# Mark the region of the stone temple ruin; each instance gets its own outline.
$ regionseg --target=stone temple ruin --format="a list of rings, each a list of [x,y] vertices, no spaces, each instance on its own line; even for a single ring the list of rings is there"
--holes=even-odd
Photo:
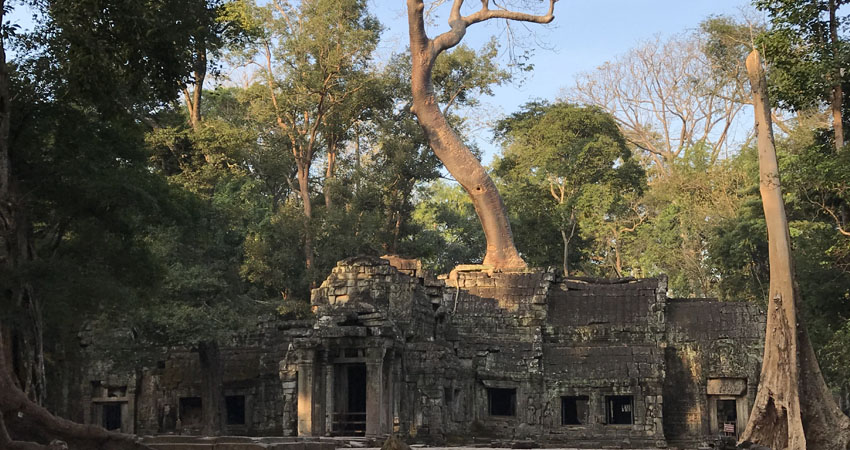
[[[251,335],[239,337],[223,349],[225,410],[228,434],[263,436],[385,436],[394,432],[414,442],[459,442],[530,439],[550,445],[605,448],[696,446],[720,435],[734,435],[743,429],[757,388],[764,335],[764,314],[756,305],[699,299],[668,299],[665,278],[598,281],[562,278],[553,271],[486,272],[480,266],[460,267],[446,277],[434,278],[414,260],[357,257],[340,262],[311,298],[315,320],[265,322]],[[82,412],[84,421],[139,434],[198,433],[203,420],[197,355],[184,349],[152,368],[133,374],[120,374],[93,360],[80,379],[80,394],[88,408]]]

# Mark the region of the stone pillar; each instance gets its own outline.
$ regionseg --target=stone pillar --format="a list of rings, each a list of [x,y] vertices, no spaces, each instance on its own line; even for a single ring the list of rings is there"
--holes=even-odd
[[[303,352],[303,358],[299,358],[297,366],[298,373],[297,402],[298,425],[297,428],[299,436],[314,436],[313,420],[314,410],[314,398],[314,360],[315,352],[311,350]]]
[[[385,413],[386,409],[384,391],[384,371],[383,365],[385,349],[381,348],[369,348],[367,351],[367,381],[366,404],[366,436],[375,436],[380,435],[386,432]]]
[[[324,397],[324,410],[325,428],[324,426],[325,435],[331,435],[333,431],[333,426],[334,414],[336,409],[334,402],[335,391],[337,388],[335,381],[336,374],[334,365],[326,361],[323,364],[325,376],[324,387],[325,394]]]

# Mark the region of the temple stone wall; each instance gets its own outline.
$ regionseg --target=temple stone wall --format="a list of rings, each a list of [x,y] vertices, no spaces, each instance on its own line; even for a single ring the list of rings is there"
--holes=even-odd
[[[765,314],[759,306],[740,302],[720,302],[702,299],[671,299],[667,301],[668,317],[667,345],[665,349],[666,378],[664,392],[668,399],[664,409],[664,427],[673,441],[687,445],[694,442],[694,437],[720,434],[716,405],[717,399],[736,400],[737,408],[736,432],[742,431],[757,390],[764,344]]]
[[[492,272],[481,266],[461,266],[447,276],[433,277],[414,259],[360,257],[341,261],[312,296],[313,320],[300,322],[271,321],[223,346],[225,396],[244,398],[244,424],[228,425],[233,434],[322,436],[344,434],[376,436],[398,433],[418,442],[458,442],[532,439],[561,446],[608,448],[690,446],[707,444],[730,421],[744,421],[756,389],[764,330],[764,313],[751,304],[666,298],[666,278],[606,280],[563,279],[556,271]],[[174,349],[168,359],[130,376],[136,433],[198,432],[184,420],[175,425],[175,407],[179,417],[192,405],[181,399],[200,397],[198,353]],[[97,380],[93,370],[86,377]]]

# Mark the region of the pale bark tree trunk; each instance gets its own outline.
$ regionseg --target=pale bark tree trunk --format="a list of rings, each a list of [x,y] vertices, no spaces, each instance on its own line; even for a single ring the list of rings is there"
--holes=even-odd
[[[480,163],[451,128],[439,107],[434,92],[432,81],[432,68],[439,54],[457,45],[462,39],[470,25],[491,19],[501,19],[540,23],[548,23],[552,21],[555,0],[551,0],[547,14],[538,16],[499,9],[489,10],[489,0],[482,0],[482,9],[468,16],[461,16],[462,0],[454,0],[449,20],[450,30],[432,39],[428,38],[424,22],[424,0],[407,0],[409,32],[412,58],[412,83],[413,105],[411,109],[423,129],[432,149],[450,173],[469,194],[482,225],[487,242],[487,248],[483,263],[499,268],[522,268],[527,266],[516,249],[504,204],[494,183]]]
[[[325,200],[325,205],[328,210],[331,210],[333,206],[332,191],[332,183],[335,178],[336,163],[337,155],[337,144],[336,139],[332,137],[328,142],[327,159],[327,163],[324,188],[323,188]]]
[[[614,247],[615,257],[614,268],[616,277],[621,278],[622,276],[622,258],[620,244],[620,235],[616,233],[615,238]]]
[[[191,93],[186,86],[183,90],[189,116],[189,121],[193,131],[197,132],[200,126],[202,118],[201,109],[203,88],[207,71],[207,51],[205,43],[201,40],[197,45],[195,51],[196,53],[193,68],[194,89]]]
[[[567,277],[569,276],[568,258],[569,252],[569,239],[564,229],[560,231],[562,238],[563,244],[562,267],[564,276]]]
[[[843,149],[844,138],[842,110],[843,102],[842,75],[840,69],[836,69],[832,75],[834,83],[832,92],[831,107],[833,120],[835,147],[837,151]],[[840,44],[838,33],[838,23],[836,15],[837,9],[837,0],[829,0],[829,24],[831,45],[833,49],[833,59],[837,58]]]
[[[774,450],[791,449],[846,450],[850,441],[850,420],[840,412],[823,379],[804,325],[798,316],[799,294],[794,278],[790,237],[781,190],[763,68],[758,51],[753,51],[747,59],[747,68],[750,78],[755,108],[756,131],[758,137],[760,188],[768,234],[770,273],[770,280],[765,347],[759,388],[749,420],[741,439],[769,447]]]
[[[299,184],[299,191],[302,201],[304,215],[303,219],[304,225],[304,243],[305,265],[308,270],[314,266],[314,260],[312,244],[313,244],[311,227],[312,217],[312,205],[310,197],[309,182],[309,173],[310,167],[297,160],[297,176]]]

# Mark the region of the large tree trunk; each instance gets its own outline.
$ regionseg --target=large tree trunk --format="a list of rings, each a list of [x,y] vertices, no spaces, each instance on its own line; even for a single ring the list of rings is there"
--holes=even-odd
[[[7,329],[3,317],[0,321],[0,449],[19,450],[55,450],[62,447],[48,445],[55,440],[65,441],[73,450],[105,450],[146,449],[146,447],[137,443],[135,437],[109,432],[99,427],[85,426],[55,417],[42,407],[38,405],[21,389],[13,368],[15,353],[12,348],[13,334],[11,329]],[[2,243],[0,258],[3,273],[15,273],[23,255],[30,250],[28,226],[20,221],[21,213],[20,196],[15,193],[10,155],[9,134],[11,104],[9,76],[5,60],[5,41],[0,35],[0,239]],[[15,305],[20,300],[31,302],[28,310],[42,318],[30,286],[24,283],[19,286],[13,285],[11,292],[3,290],[0,305]],[[44,367],[39,355],[29,362],[31,366]],[[5,0],[0,0],[0,24],[5,10]],[[35,348],[38,354],[40,344],[36,343]]]
[[[186,98],[187,107],[191,127],[197,132],[200,126],[202,118],[201,108],[204,82],[207,72],[207,49],[202,37],[200,38],[195,50],[195,58],[193,66],[194,90],[190,93],[188,88],[184,88],[184,95]]]
[[[198,348],[200,367],[202,374],[202,401],[204,424],[202,431],[203,435],[212,436],[223,434],[226,421],[226,414],[224,406],[222,368],[219,345],[216,341],[205,341],[199,343]]]
[[[840,412],[824,382],[804,326],[797,314],[799,295],[794,278],[790,237],[781,190],[763,68],[758,52],[754,50],[746,60],[753,93],[759,154],[760,188],[768,234],[770,273],[769,301],[764,355],[758,393],[746,428],[740,439],[776,449],[791,449],[846,450],[850,441],[850,420]]]
[[[25,280],[14,276],[24,266],[35,258],[30,223],[22,205],[22,199],[12,170],[11,151],[9,140],[11,113],[10,81],[5,59],[5,41],[0,36],[0,263],[4,266],[0,272],[11,275],[14,279],[0,289],[1,301],[6,313],[13,311],[17,314],[13,321],[18,326],[9,329],[6,337],[15,344],[8,349],[9,353],[10,372],[18,386],[23,388],[29,398],[42,404],[46,394],[42,336],[42,317],[39,303],[31,285]],[[4,1],[0,0],[0,8],[4,7]],[[0,9],[0,21],[4,13]],[[8,316],[0,320],[11,320]]]
[[[50,412],[30,400],[27,396],[15,383],[8,356],[12,352],[7,347],[9,343],[8,334],[0,324],[0,342],[0,449],[19,449],[58,450],[59,446],[48,446],[55,441],[64,441],[71,450],[132,450],[151,449],[139,443],[135,436],[111,432],[95,425],[83,425],[53,416]]]
[[[407,0],[409,31],[412,60],[412,83],[413,105],[411,109],[423,129],[432,149],[450,173],[469,194],[482,225],[487,242],[487,248],[483,263],[499,268],[524,268],[526,264],[516,249],[504,204],[495,185],[481,164],[451,128],[439,107],[432,84],[432,68],[439,54],[459,43],[469,25],[494,18],[501,18],[541,23],[547,23],[552,20],[553,0],[547,16],[534,16],[502,10],[490,10],[488,1],[482,1],[482,9],[470,16],[462,17],[460,13],[463,0],[454,0],[449,23],[452,30],[430,40],[425,32],[423,0]]]

